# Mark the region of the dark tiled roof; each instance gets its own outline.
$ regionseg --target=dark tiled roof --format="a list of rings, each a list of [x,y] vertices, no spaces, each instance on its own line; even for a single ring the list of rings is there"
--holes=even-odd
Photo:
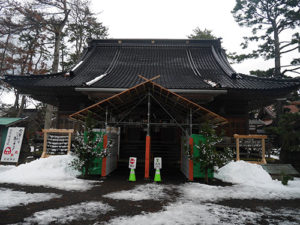
[[[62,73],[46,75],[14,76],[6,76],[5,81],[13,86],[20,87],[81,87],[104,88],[130,88],[143,81],[137,76],[139,75],[149,78],[160,75],[156,82],[166,88],[173,89],[211,89],[215,88],[265,90],[295,87],[300,85],[300,80],[290,79],[266,79],[237,74],[230,66],[218,40],[147,40],[143,39],[139,40],[119,40],[110,39],[106,40],[97,40],[91,41],[82,58],[82,62],[74,70],[69,72],[72,76],[65,76],[66,73]]]

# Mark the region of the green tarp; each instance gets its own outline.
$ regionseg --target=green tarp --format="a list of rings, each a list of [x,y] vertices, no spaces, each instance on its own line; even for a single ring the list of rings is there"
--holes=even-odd
[[[92,163],[92,164],[89,169],[89,174],[92,175],[101,175],[102,169],[102,158],[95,158]],[[95,141],[97,136],[101,135],[104,136],[105,132],[101,131],[98,131],[94,133],[97,135],[96,137],[95,135]],[[98,150],[99,151],[101,152],[103,148],[103,140],[102,138],[102,142],[99,142],[98,147],[99,147]],[[86,138],[86,132],[85,134],[85,140]]]
[[[205,139],[202,135],[196,134],[192,134],[193,142],[193,157],[196,158],[201,154],[201,148],[200,150],[194,145],[199,145],[200,140],[201,141],[205,141]],[[201,167],[201,166],[200,162],[195,162],[195,160],[194,159],[193,166],[193,174],[194,178],[204,178],[205,176],[205,172]],[[208,176],[209,178],[213,178],[213,172],[212,170],[208,170]]]

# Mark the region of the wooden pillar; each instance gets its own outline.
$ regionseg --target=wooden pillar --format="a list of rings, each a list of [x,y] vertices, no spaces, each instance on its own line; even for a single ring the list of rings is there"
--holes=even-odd
[[[189,159],[189,181],[193,181],[193,160],[191,159]],[[190,153],[192,157],[193,155],[193,139],[191,136],[189,139],[189,143]]]
[[[102,163],[101,176],[104,177],[106,176],[106,162],[107,160],[105,156],[103,159],[102,157]],[[103,149],[107,148],[107,135],[106,133],[103,137]]]
[[[46,156],[47,146],[47,142],[48,132],[46,130],[42,130],[44,135],[43,150],[43,154],[42,152],[41,158],[45,158]]]
[[[72,133],[70,131],[68,134],[68,149],[67,154],[69,154],[71,149],[71,137]]]
[[[262,163],[266,164],[267,163],[265,157],[265,140],[266,139],[262,138]]]
[[[239,161],[240,159],[239,143],[239,138],[236,138],[236,161]]]

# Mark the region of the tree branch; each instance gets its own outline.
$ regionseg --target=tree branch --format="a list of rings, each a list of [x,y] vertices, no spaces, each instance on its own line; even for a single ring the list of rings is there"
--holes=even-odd
[[[293,51],[299,48],[299,46],[297,46],[293,48],[285,51],[279,53],[283,54]]]

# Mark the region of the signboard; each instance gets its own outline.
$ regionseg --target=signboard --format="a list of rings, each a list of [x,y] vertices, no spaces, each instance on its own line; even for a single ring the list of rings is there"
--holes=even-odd
[[[23,127],[9,127],[5,143],[4,148],[2,154],[1,161],[4,162],[8,162],[17,163],[19,158],[22,142],[25,128]]]
[[[46,154],[49,155],[62,155],[67,154],[68,150],[68,147],[69,137],[67,136],[49,135],[47,138],[47,147]]]
[[[161,169],[162,167],[162,158],[160,157],[155,157],[154,160],[154,169]]]
[[[132,169],[136,169],[136,165],[137,159],[136,157],[130,157],[129,160],[129,168]]]

